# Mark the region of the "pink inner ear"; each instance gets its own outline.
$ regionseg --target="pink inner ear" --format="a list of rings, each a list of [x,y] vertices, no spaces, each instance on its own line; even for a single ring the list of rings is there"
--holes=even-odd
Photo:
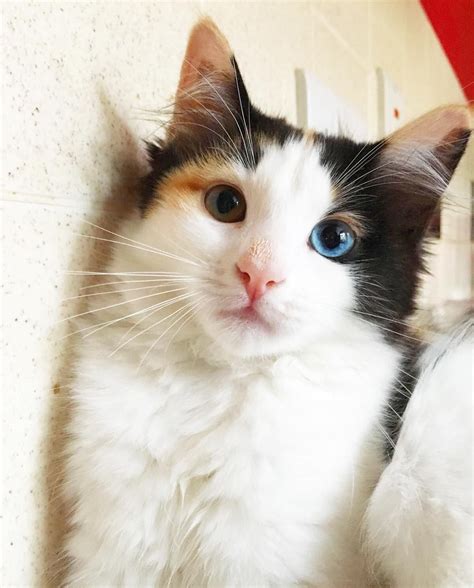
[[[178,93],[182,90],[187,91],[193,86],[201,81],[203,70],[210,72],[233,73],[233,69],[231,61],[232,52],[226,39],[215,25],[210,19],[204,19],[197,23],[191,32],[186,51],[181,71]]]
[[[396,147],[403,147],[404,144],[412,144],[425,145],[428,149],[433,148],[439,145],[456,130],[469,130],[472,126],[471,118],[468,107],[464,106],[449,106],[439,108],[419,118],[403,127],[388,138],[388,146],[392,145]]]

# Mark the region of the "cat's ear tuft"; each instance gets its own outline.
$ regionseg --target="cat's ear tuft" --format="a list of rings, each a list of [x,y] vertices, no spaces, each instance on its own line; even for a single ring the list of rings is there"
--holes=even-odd
[[[439,108],[417,119],[398,130],[386,139],[385,157],[394,160],[407,161],[408,165],[412,162],[414,166],[433,165],[448,183],[464,151],[472,128],[472,112],[469,107],[453,105]]]
[[[226,39],[211,19],[205,17],[194,26],[190,34],[181,70],[179,83],[177,92],[178,96],[183,95],[204,84],[205,86],[205,76],[218,72],[229,76],[233,76],[232,57],[232,52]]]
[[[384,187],[391,218],[399,217],[401,221],[400,226],[419,236],[423,233],[435,209],[439,206],[440,198],[446,189],[465,150],[473,127],[473,111],[467,106],[459,106],[454,105],[439,108],[419,118],[396,131],[385,140],[381,152],[381,159],[374,174],[374,183]]]
[[[200,138],[206,135],[210,139],[214,135],[225,133],[224,129],[236,122],[249,107],[248,95],[241,77],[231,49],[226,39],[210,18],[204,18],[195,25],[190,34],[181,70],[175,101],[173,117],[168,129],[168,139],[181,135]]]

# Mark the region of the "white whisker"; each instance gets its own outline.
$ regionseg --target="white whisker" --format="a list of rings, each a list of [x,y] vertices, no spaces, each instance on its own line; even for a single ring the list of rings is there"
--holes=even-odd
[[[147,351],[143,357],[138,367],[139,371],[141,367],[145,361],[148,356],[167,332],[171,329],[174,324],[180,320],[186,315],[194,309],[190,308],[184,315],[179,315],[177,319],[170,324],[160,335],[154,342]]]
[[[192,310],[194,311],[177,329],[173,335],[168,342],[167,346],[166,347],[165,352],[166,354],[169,348],[169,347],[173,340],[186,324],[196,316],[196,311],[199,305],[200,300],[198,300],[194,305]]]
[[[419,379],[415,376],[406,371],[399,367],[399,371],[400,371],[407,376],[416,381]]]
[[[246,133],[247,142],[251,156],[252,156],[252,161],[255,168],[256,165],[255,155],[253,147],[249,133],[249,129],[246,123],[245,118],[240,90],[235,62],[234,60],[232,63],[234,71],[235,86],[236,86],[240,108],[243,123]],[[249,117],[249,124],[250,122],[250,115]]]
[[[392,449],[395,449],[395,445],[393,441],[383,427],[383,426],[378,423],[375,423],[377,428],[388,442]]]
[[[154,328],[166,320],[170,318],[180,312],[185,308],[194,303],[190,302],[181,307],[149,326],[125,341],[126,342],[122,343],[117,347],[110,353],[109,357],[111,357],[121,349],[126,346],[126,345],[140,336]],[[157,308],[154,312],[156,312]]]
[[[151,250],[156,253],[162,254],[165,253],[169,253],[150,245],[146,244],[140,242],[124,236],[118,233],[114,232],[110,230],[88,221],[83,221],[88,224],[98,229],[113,235],[136,245],[144,247]],[[177,260],[188,261],[190,260],[185,260],[185,258],[180,258],[178,255]]]
[[[173,278],[172,282],[174,283],[185,282],[183,283],[198,281],[200,280],[197,278],[192,278],[188,276],[176,276],[178,277],[171,276],[165,277],[165,276],[155,279],[133,280],[121,280],[109,282],[103,282],[95,284],[80,287],[80,290],[95,288],[112,285],[120,284],[143,283],[159,283],[169,281]]]
[[[94,329],[86,334],[84,338],[88,337],[93,334],[111,325],[148,311],[152,309],[157,310],[169,306],[178,302],[186,299],[192,296],[192,293],[186,293],[161,302],[143,309],[134,312],[124,316],[88,327],[77,332],[81,332],[85,330]]]
[[[195,98],[192,98],[217,122],[217,123],[222,129],[228,138],[230,142],[229,147],[234,150],[235,154],[238,155],[239,160],[244,164],[241,156],[237,146],[233,140],[231,136],[225,127],[215,114],[210,110],[201,102]],[[189,96],[188,92],[184,90],[181,90],[182,93]]]
[[[149,312],[142,317],[138,320],[134,322],[133,323],[129,329],[122,335],[119,341],[119,344],[129,336],[134,329],[138,327],[139,324],[146,320],[155,313],[158,309],[155,308],[156,305],[152,305],[151,307],[148,307]]]
[[[79,270],[67,270],[65,273],[69,275],[88,276],[117,276],[146,277],[150,277],[159,276],[161,272],[106,272]]]
[[[161,255],[175,260],[180,261],[197,266],[199,265],[197,263],[192,261],[173,254],[156,249],[147,248],[135,245],[130,243],[126,243],[119,241],[111,239],[104,238],[91,235],[87,235],[79,233],[75,233],[76,236],[99,241],[112,243],[140,250],[149,253],[157,255]]]
[[[179,284],[180,282],[171,281],[166,281],[160,284],[153,284],[148,286],[144,286],[135,288],[120,289],[110,290],[102,292],[98,292],[83,294],[62,299],[62,302],[78,299],[99,296],[111,294],[119,294],[127,292],[138,291],[146,289],[157,288],[161,288],[165,287],[172,286]]]
[[[181,245],[183,244],[178,243],[176,239],[171,239],[171,237],[169,236],[163,236],[163,238],[165,238],[167,242],[181,250],[187,255],[192,257],[198,261],[202,266],[206,266],[208,262],[190,252]]]
[[[396,416],[400,421],[401,422],[405,421],[404,420],[404,419],[391,405],[387,400],[387,406]]]
[[[185,60],[202,78],[209,86],[215,93],[232,117],[235,122],[243,143],[246,152],[247,164],[250,165],[250,156],[247,144],[244,137],[242,130],[234,114],[226,102],[218,91],[214,84],[212,84],[206,76],[199,70],[195,66],[195,65],[188,60]]]
[[[137,301],[155,296],[162,295],[178,291],[186,290],[185,286],[181,288],[179,288],[157,293],[150,294],[128,300],[126,300],[103,307],[97,309],[93,309],[68,317],[59,320],[58,322],[63,322],[67,320],[71,320],[82,316],[94,313],[113,308],[129,303]]]

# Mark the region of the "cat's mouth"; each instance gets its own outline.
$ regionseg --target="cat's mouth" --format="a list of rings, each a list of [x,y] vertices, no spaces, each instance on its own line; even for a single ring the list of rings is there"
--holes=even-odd
[[[238,320],[252,326],[256,326],[264,329],[270,331],[272,330],[272,326],[252,304],[247,306],[230,310],[220,311],[220,316],[226,319],[231,319]]]

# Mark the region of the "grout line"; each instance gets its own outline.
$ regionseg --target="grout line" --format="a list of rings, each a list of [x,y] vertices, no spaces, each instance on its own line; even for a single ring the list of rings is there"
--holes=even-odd
[[[315,12],[316,16],[319,20],[344,48],[348,52],[349,52],[358,64],[367,72],[371,71],[371,68],[369,59],[365,60],[347,41],[341,34],[338,30],[333,27],[322,13],[318,9],[317,7],[314,7]]]

